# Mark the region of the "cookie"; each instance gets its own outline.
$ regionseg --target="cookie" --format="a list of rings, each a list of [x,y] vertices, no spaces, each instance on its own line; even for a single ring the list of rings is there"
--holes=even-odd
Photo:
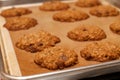
[[[90,14],[98,17],[102,17],[115,16],[119,15],[119,11],[115,8],[111,6],[106,5],[103,5],[95,7],[90,10]]]
[[[82,11],[74,10],[65,10],[67,11],[62,11],[54,14],[53,17],[54,20],[64,22],[72,22],[84,20],[90,17],[89,16],[89,15]]]
[[[60,39],[57,37],[45,31],[41,30],[39,32],[35,33],[27,34],[22,37],[17,41],[16,46],[21,49],[24,50],[25,50],[32,53],[37,52],[39,52],[46,48],[55,46],[56,44],[60,42]]]
[[[82,57],[87,60],[89,60],[101,62],[109,61],[119,59],[120,55],[120,47],[119,47],[116,45],[110,42],[96,42],[92,43],[88,45],[83,49],[80,51],[80,53],[81,57]]]
[[[1,13],[2,16],[7,18],[10,17],[14,17],[23,15],[32,13],[33,12],[26,8],[11,8],[9,9],[3,10]]]
[[[78,63],[78,56],[74,50],[67,49],[67,48],[56,47],[52,47],[50,48],[44,49],[44,51],[40,52],[35,54],[34,62],[44,68],[46,68],[52,70],[61,69],[71,66],[76,65],[74,64]]]
[[[105,33],[102,29],[97,26],[87,25],[82,25],[68,32],[67,35],[70,39],[78,41],[90,41],[101,40],[106,38],[106,34]]]
[[[40,10],[47,11],[52,11],[65,10],[69,8],[70,7],[67,3],[63,3],[59,1],[47,1],[49,2],[44,2],[42,6],[41,4],[40,8],[39,6]]]
[[[12,18],[7,18],[6,20],[6,24],[5,22],[4,27],[6,27],[8,30],[15,31],[28,29],[32,27],[33,27],[38,24],[36,19],[28,17],[10,17]]]
[[[111,32],[112,31],[115,33],[120,35],[120,21],[117,21],[113,23],[110,25]]]
[[[78,0],[76,3],[77,6],[80,7],[90,7],[97,6],[101,4],[99,0]]]

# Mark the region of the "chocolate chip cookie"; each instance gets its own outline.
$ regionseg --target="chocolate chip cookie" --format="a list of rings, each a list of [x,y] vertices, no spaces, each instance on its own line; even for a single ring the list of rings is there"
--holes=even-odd
[[[52,48],[47,48],[45,49],[41,52],[35,54],[35,58],[34,59],[35,63],[39,65],[44,68],[51,69],[49,70],[61,69],[71,66],[76,65],[74,64],[78,63],[78,56],[74,50],[66,49],[68,48],[54,47],[50,47]]]
[[[109,61],[119,59],[120,55],[120,47],[110,42],[96,42],[92,43],[88,45],[83,49],[80,51],[80,55],[87,60],[89,60],[101,62]]]
[[[47,1],[49,2],[44,2],[42,6],[41,4],[40,8],[39,6],[40,10],[47,11],[52,11],[65,10],[69,8],[70,6],[66,3],[65,3],[58,1]]]
[[[5,25],[4,23],[4,28],[5,26],[8,30],[15,31],[28,29],[32,27],[36,27],[34,26],[38,24],[36,19],[28,17],[10,17],[12,18],[7,18],[6,21]]]
[[[113,23],[110,25],[111,32],[112,31],[115,33],[120,35],[120,21],[117,21]]]
[[[82,7],[90,7],[97,6],[101,4],[99,0],[78,0],[76,3],[77,6]]]
[[[72,22],[84,20],[90,17],[89,16],[89,15],[82,11],[76,10],[65,10],[67,11],[62,11],[54,14],[53,17],[54,20],[64,22]]]
[[[46,48],[55,46],[56,44],[60,42],[60,39],[57,37],[45,31],[41,30],[39,32],[35,33],[27,34],[22,37],[17,41],[16,46],[21,49],[24,50],[25,50],[32,53],[37,52],[39,52]]]
[[[106,38],[106,34],[105,33],[102,29],[97,26],[91,25],[80,25],[80,26],[68,32],[67,35],[70,39],[78,41],[90,41],[101,40],[105,38]]]
[[[102,17],[115,16],[119,15],[119,11],[115,8],[111,6],[106,5],[103,5],[95,7],[90,10],[90,14],[91,14],[98,17]]]
[[[3,10],[1,13],[2,16],[7,18],[10,17],[14,17],[23,15],[32,13],[33,12],[26,8],[11,8],[9,9]]]

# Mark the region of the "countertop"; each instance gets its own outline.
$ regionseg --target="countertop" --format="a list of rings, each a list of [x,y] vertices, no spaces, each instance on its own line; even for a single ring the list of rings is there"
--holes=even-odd
[[[44,0],[0,0],[0,7],[11,5],[21,4],[25,3],[23,4],[28,3],[36,3],[42,1],[46,1]],[[115,72],[117,73],[113,73],[100,76],[90,78],[82,79],[80,80],[120,80],[120,72]],[[120,8],[120,0],[107,0],[113,3],[111,4],[113,4]],[[0,60],[0,64],[1,66],[1,62]],[[0,57],[1,59],[1,55]],[[0,45],[1,45],[1,44],[0,43]],[[0,53],[1,53],[1,52],[0,51]]]

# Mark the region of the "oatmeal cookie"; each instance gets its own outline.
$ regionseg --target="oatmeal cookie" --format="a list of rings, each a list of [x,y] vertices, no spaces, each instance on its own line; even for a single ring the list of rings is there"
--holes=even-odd
[[[78,0],[76,3],[77,6],[82,7],[90,7],[97,6],[101,4],[99,0]]]
[[[56,46],[54,45],[60,42],[60,39],[57,37],[45,31],[41,30],[39,32],[35,33],[31,34],[33,33],[25,35],[18,40],[16,44],[17,47],[21,49],[25,50],[32,53],[37,52],[39,52],[46,48]]]
[[[83,49],[80,51],[81,56],[87,60],[89,60],[101,62],[109,61],[119,59],[120,55],[120,47],[119,47],[116,45],[110,42],[95,42],[93,43],[88,45]]]
[[[10,17],[12,18],[7,18],[6,20],[6,24],[5,22],[4,27],[6,27],[8,30],[15,31],[28,29],[32,27],[33,27],[38,24],[36,19],[28,17]]]
[[[77,41],[89,41],[102,40],[102,39],[106,38],[106,35],[104,31],[100,28],[96,26],[88,25],[81,25],[81,26],[74,29],[68,32],[67,35],[69,38]]]
[[[87,19],[88,17],[89,19],[89,15],[83,12],[84,11],[72,10],[65,10],[67,11],[62,11],[54,14],[53,17],[54,20],[64,22],[73,22]]]
[[[11,8],[9,9],[3,10],[1,13],[2,16],[7,18],[10,17],[14,17],[23,15],[32,13],[33,12],[26,8]]]
[[[110,25],[111,32],[112,31],[115,33],[120,35],[120,21],[117,21],[113,23]]]
[[[41,66],[42,67],[52,70],[59,69],[63,69],[63,68],[75,65],[77,62],[78,64],[78,56],[74,50],[70,50],[66,48],[56,47],[53,47],[49,48],[43,50],[45,51],[40,52],[35,54],[35,60],[34,58],[35,63]]]
[[[48,11],[52,11],[65,10],[69,8],[70,7],[67,3],[63,3],[59,1],[49,1],[44,3],[42,3],[44,4],[39,7],[41,9],[39,10]]]
[[[103,5],[95,7],[90,10],[90,14],[91,14],[98,17],[102,17],[115,16],[119,15],[119,11],[115,8],[107,5]]]

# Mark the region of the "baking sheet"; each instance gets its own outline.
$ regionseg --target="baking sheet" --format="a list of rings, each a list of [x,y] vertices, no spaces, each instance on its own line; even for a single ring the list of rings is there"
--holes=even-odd
[[[74,41],[66,37],[67,33],[67,32],[77,27],[81,24],[86,24],[96,25],[103,29],[106,33],[107,34],[107,38],[101,41],[105,41],[107,40],[113,42],[117,43],[116,44],[120,44],[120,43],[119,43],[120,39],[119,35],[112,33],[109,29],[109,25],[113,22],[117,20],[120,20],[120,16],[112,17],[104,17],[100,18],[93,16],[92,17],[89,13],[89,8],[81,8],[76,6],[72,3],[70,4],[71,8],[69,9],[75,9],[82,10],[90,15],[90,18],[86,20],[76,22],[72,22],[70,23],[54,21],[52,18],[52,15],[58,11],[52,12],[48,12],[40,11],[38,7],[38,5],[34,7],[29,7],[29,9],[33,11],[33,13],[29,15],[25,15],[25,16],[29,16],[34,18],[38,20],[39,25],[36,26],[27,30],[15,31],[10,31],[10,34],[13,44],[17,58],[22,74],[23,75],[30,75],[44,73],[48,72],[52,72],[54,71],[43,68],[40,67],[34,63],[33,58],[35,53],[30,53],[20,49],[16,48],[15,45],[16,41],[25,34],[31,33],[32,32],[34,33],[40,30],[44,30],[49,32],[54,35],[58,36],[61,40],[61,43],[57,44],[57,46],[61,46],[71,48],[69,49],[73,49],[78,53],[79,57],[79,64],[76,65],[65,69],[72,69],[77,67],[78,68],[82,66],[93,65],[93,64],[97,64],[100,62],[91,61],[87,61],[80,57],[80,53],[79,53],[81,49],[85,47],[85,46],[93,41],[82,42]]]
[[[21,73],[20,70],[16,56],[12,43],[11,38],[8,36],[10,36],[8,30],[5,28],[0,27],[1,32],[0,30],[1,37],[1,41],[0,39],[1,44],[1,48],[3,61],[4,68],[5,72],[4,70],[5,73],[18,76],[19,75],[20,77]],[[4,18],[1,18],[0,21],[0,23],[2,26],[5,22]]]

